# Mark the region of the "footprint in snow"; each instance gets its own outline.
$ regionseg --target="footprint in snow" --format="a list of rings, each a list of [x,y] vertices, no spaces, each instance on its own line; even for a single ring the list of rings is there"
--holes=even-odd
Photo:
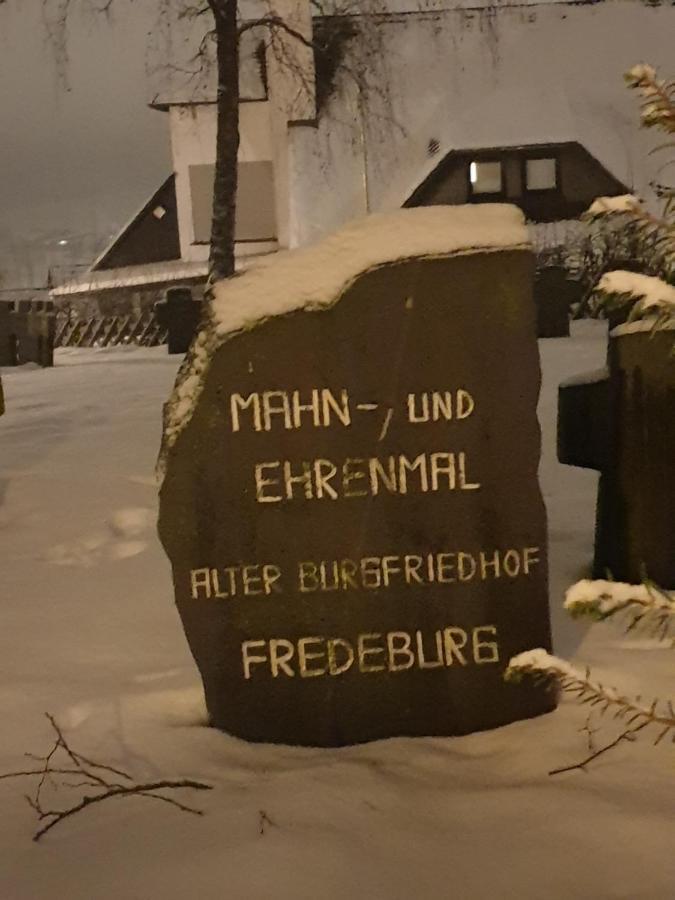
[[[106,523],[109,531],[85,536],[74,541],[54,545],[46,551],[45,557],[48,562],[57,565],[89,568],[103,561],[117,561],[131,558],[140,554],[147,548],[147,541],[141,538],[154,526],[156,513],[153,509],[142,507],[121,508],[114,512]]]
[[[117,510],[110,518],[107,524],[114,535],[119,538],[135,538],[142,534],[151,528],[154,523],[156,513],[152,509],[144,507],[134,507]]]

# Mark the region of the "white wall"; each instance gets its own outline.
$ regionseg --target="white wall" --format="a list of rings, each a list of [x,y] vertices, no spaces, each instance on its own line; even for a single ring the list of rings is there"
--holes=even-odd
[[[311,45],[313,35],[311,9],[307,0],[274,0],[273,9],[293,30],[307,38],[305,43],[282,30],[268,34],[267,49],[267,61],[271,130],[274,149],[274,164],[278,239],[281,247],[292,246],[291,210],[292,206],[291,164],[289,123],[312,122],[316,119],[314,55]]]
[[[169,111],[173,164],[176,175],[176,188],[179,232],[182,258],[186,260],[204,260],[208,258],[208,246],[195,245],[192,217],[192,206],[188,171],[190,166],[214,164],[217,124],[215,103],[186,106],[171,106]],[[240,104],[240,137],[239,162],[269,161],[273,158],[270,122],[269,102],[261,101]]]
[[[354,82],[347,79],[340,87],[339,103],[334,104],[330,115],[321,116],[316,126],[302,126],[289,129],[289,190],[290,198],[288,243],[290,248],[311,243],[350,219],[364,216],[369,212],[365,160],[365,129],[359,109],[358,91]]]

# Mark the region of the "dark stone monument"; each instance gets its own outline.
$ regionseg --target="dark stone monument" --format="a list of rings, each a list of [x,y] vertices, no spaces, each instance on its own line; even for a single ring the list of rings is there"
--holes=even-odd
[[[581,300],[583,290],[580,284],[569,279],[567,271],[561,266],[549,266],[538,271],[536,275],[534,293],[537,312],[537,336],[541,338],[562,337],[569,337],[571,309],[573,305]]]
[[[4,301],[0,302],[0,366],[16,366],[31,362],[50,368],[53,364],[53,355],[55,332],[55,319],[53,303],[49,301],[31,299],[27,300]]]
[[[368,265],[319,307],[304,285],[305,306],[221,336],[206,332],[167,407],[167,421],[176,420],[206,355],[209,359],[191,415],[178,430],[169,425],[158,531],[172,564],[177,606],[204,684],[212,724],[247,740],[333,747],[397,735],[457,735],[501,725],[552,710],[556,699],[539,686],[504,683],[502,674],[511,656],[532,647],[550,648],[545,510],[537,478],[541,442],[536,410],[540,379],[532,297],[533,260],[522,240],[502,249],[490,246],[489,209],[458,215],[488,228],[484,250],[479,227],[472,252],[400,253],[411,258]],[[289,277],[282,262],[219,287],[226,307],[229,291],[256,293]],[[439,212],[412,210],[397,214],[404,225],[439,221]],[[364,242],[378,238],[378,219],[362,227]],[[302,250],[303,265],[312,270],[312,254]],[[445,210],[443,222],[452,226],[454,213]],[[316,271],[325,263],[317,250]]]
[[[609,335],[608,369],[562,382],[559,389],[558,428],[558,458],[563,463],[600,471],[596,521],[594,577],[637,583],[647,577],[664,587],[675,588],[675,543],[673,539],[673,513],[675,509],[675,359],[672,352],[675,336],[673,328],[652,333],[651,326],[638,324],[619,327]]]
[[[155,314],[161,327],[167,329],[168,335],[168,354],[182,354],[186,353],[195,334],[200,320],[202,306],[201,302],[193,299],[191,289],[187,287],[176,287],[167,289],[165,299],[158,301],[155,305]]]

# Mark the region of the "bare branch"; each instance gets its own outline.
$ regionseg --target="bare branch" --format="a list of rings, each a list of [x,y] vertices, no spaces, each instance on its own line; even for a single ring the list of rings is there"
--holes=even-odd
[[[38,769],[36,770],[29,770],[0,773],[0,780],[21,777],[38,776],[44,776],[46,769]],[[46,771],[51,775],[82,775],[81,769],[51,768]]]
[[[181,803],[173,798],[142,790],[139,794],[162,801],[177,808],[182,811],[196,815],[202,816],[204,811]],[[185,787],[191,785],[171,785],[172,787],[181,786]],[[203,787],[202,789],[210,789],[207,787]]]
[[[180,10],[177,15],[178,19],[194,19],[211,12],[209,4],[202,6],[189,5]]]
[[[586,767],[601,756],[618,746],[621,743],[625,741],[634,741],[637,733],[649,725],[650,721],[645,721],[635,727],[626,729],[615,739],[601,748],[594,750],[584,759],[578,763],[558,768],[551,770],[548,774],[552,776],[566,772],[576,770],[587,771]]]
[[[272,827],[277,827],[276,822],[270,818],[265,810],[259,810],[259,833],[262,837],[265,833],[266,824]]]
[[[68,23],[71,7],[71,0],[42,0],[42,15],[48,42],[51,46],[53,51],[58,79],[66,90],[69,90],[68,73],[69,62],[68,39]]]
[[[203,783],[190,780],[161,780],[161,781],[123,786],[112,787],[99,794],[86,796],[73,806],[62,810],[42,810],[38,803],[32,804],[41,817],[52,819],[35,833],[33,840],[37,842],[52,828],[67,818],[94,804],[116,797],[139,795],[144,796],[153,796],[152,792],[163,789],[189,788],[195,790],[210,790],[211,786]],[[185,810],[195,814],[201,815],[202,811],[191,808],[185,808]],[[166,798],[154,796],[154,799],[162,799],[169,803]],[[177,806],[183,808],[181,804],[173,803]]]
[[[244,33],[255,28],[264,27],[281,30],[305,46],[312,49],[317,49],[317,45],[296,29],[291,26],[281,17],[274,15],[269,15],[258,19],[244,22],[238,26],[238,32],[240,36]]]
[[[203,791],[212,789],[211,785],[190,779],[161,779],[149,782],[137,782],[127,773],[112,766],[94,761],[70,747],[60,727],[52,715],[45,713],[56,735],[53,747],[44,757],[28,754],[30,758],[43,763],[42,767],[0,774],[0,779],[40,777],[33,795],[26,795],[27,802],[37,815],[39,820],[47,822],[33,835],[33,841],[38,841],[57,824],[90,806],[115,797],[140,796],[162,801],[182,811],[200,816],[203,812],[158,792],[166,790],[187,789]],[[96,793],[84,795],[69,806],[58,809],[47,808],[43,802],[43,790],[48,782],[55,790],[62,786],[71,789],[94,789]],[[75,767],[51,764],[59,750]],[[123,784],[108,779],[111,774],[126,780]],[[62,776],[78,776],[77,781],[66,780]],[[55,776],[61,776],[60,781],[56,780]]]

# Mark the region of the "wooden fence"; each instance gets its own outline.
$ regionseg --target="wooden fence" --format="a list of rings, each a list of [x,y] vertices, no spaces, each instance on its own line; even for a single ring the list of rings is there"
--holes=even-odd
[[[68,313],[56,313],[55,347],[105,347],[121,345],[157,346],[167,342],[167,331],[159,323],[153,311],[149,310],[139,314],[132,315],[100,316],[88,318],[77,318]]]

